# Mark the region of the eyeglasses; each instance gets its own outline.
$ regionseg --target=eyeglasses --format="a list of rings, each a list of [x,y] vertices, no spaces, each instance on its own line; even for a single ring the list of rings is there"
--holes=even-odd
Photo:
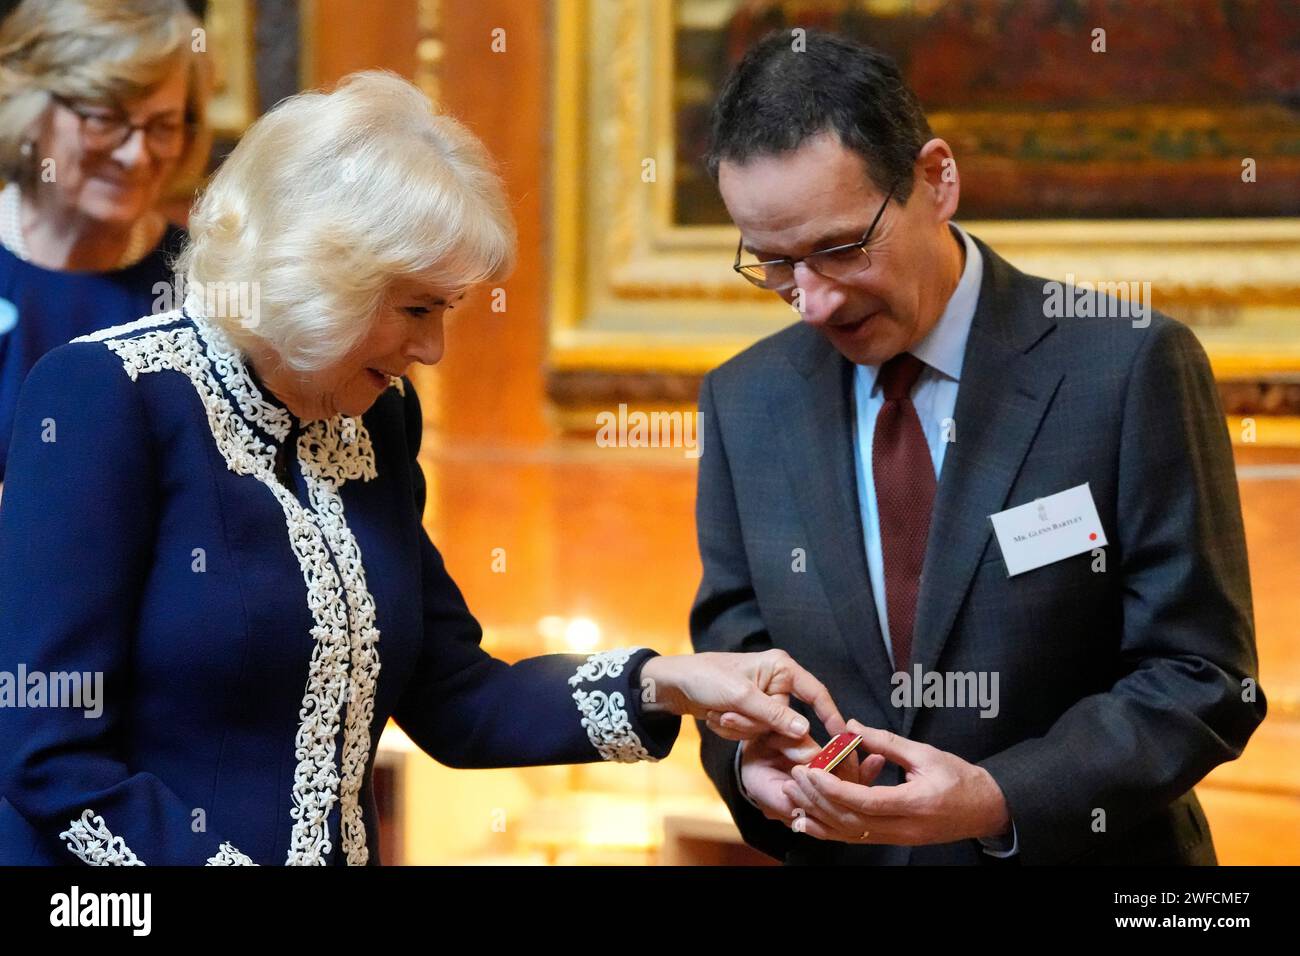
[[[184,151],[187,133],[195,126],[192,121],[180,121],[167,117],[158,117],[143,124],[135,124],[120,110],[103,111],[82,105],[61,96],[53,96],[54,100],[76,115],[80,121],[83,146],[90,152],[112,152],[127,142],[136,130],[143,130],[148,150],[158,159],[174,159]]]
[[[742,264],[741,259],[744,243],[743,235],[738,245],[733,269],[759,288],[782,291],[795,285],[795,264],[802,262],[818,274],[835,281],[843,281],[869,268],[871,263],[870,254],[865,248],[896,188],[891,188],[860,241],[815,251],[800,259],[785,258]]]

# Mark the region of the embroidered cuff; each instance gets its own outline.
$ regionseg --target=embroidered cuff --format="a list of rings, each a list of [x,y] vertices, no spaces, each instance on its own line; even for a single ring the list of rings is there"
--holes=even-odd
[[[671,733],[665,733],[669,723],[658,718],[646,718],[639,712],[640,689],[635,680],[643,660],[656,655],[654,651],[640,647],[599,652],[588,656],[567,683],[575,689],[572,696],[579,709],[581,725],[603,760],[621,762],[657,761],[670,750],[680,727],[680,718],[671,718]],[[655,754],[647,749],[642,739],[655,746]],[[662,728],[653,726],[651,720],[662,724]],[[641,658],[630,663],[635,654]]]

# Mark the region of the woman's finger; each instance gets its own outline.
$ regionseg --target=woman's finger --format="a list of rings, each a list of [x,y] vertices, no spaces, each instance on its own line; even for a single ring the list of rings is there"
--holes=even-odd
[[[741,693],[740,698],[732,704],[732,711],[761,725],[765,730],[774,731],[784,736],[799,739],[809,733],[809,724],[806,718],[796,712],[787,705],[783,694],[769,695],[752,683],[747,683]]]
[[[743,739],[753,739],[770,732],[770,728],[744,715],[732,711],[728,711],[720,715],[719,721],[722,725],[739,734],[743,735]]]
[[[819,720],[833,734],[841,732],[847,727],[826,686],[784,651],[775,650],[763,653],[775,656],[773,688],[791,694],[812,707]]]
[[[738,741],[752,738],[746,738],[720,722],[718,716],[706,717],[706,725],[711,732],[724,739]]]

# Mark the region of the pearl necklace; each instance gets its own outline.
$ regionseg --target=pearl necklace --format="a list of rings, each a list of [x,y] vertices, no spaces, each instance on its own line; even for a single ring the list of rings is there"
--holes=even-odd
[[[19,259],[30,262],[31,258],[22,229],[22,195],[17,183],[8,183],[0,193],[0,243]],[[149,250],[148,231],[143,218],[133,224],[125,252],[114,268],[119,269],[132,265],[144,257]]]

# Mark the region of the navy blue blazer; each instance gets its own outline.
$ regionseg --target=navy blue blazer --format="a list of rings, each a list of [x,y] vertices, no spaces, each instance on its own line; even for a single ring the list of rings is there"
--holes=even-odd
[[[212,322],[173,311],[81,337],[48,353],[32,370],[19,399],[0,526],[0,864],[378,864],[372,769],[380,733],[391,715],[420,748],[448,766],[477,768],[662,758],[676,740],[680,718],[639,714],[638,670],[653,650],[543,656],[508,665],[480,648],[482,632],[421,524],[426,489],[417,459],[422,427],[418,397],[405,380],[386,391],[363,417],[301,422],[259,384],[228,339]],[[103,691],[94,708],[72,698],[78,674],[91,691],[98,673]]]

